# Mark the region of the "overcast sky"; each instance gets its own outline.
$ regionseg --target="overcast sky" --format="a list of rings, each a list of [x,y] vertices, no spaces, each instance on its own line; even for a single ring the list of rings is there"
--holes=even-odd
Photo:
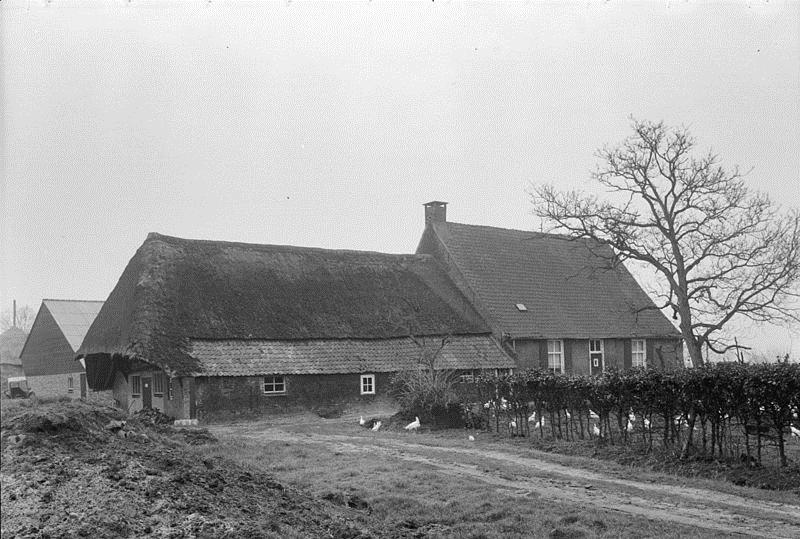
[[[423,201],[447,200],[449,221],[538,230],[525,189],[532,182],[551,182],[565,188],[588,188],[597,148],[629,135],[629,116],[687,125],[702,145],[720,154],[725,164],[753,168],[747,182],[787,206],[800,206],[800,2],[756,1],[710,5],[682,2],[467,5],[455,3],[390,4],[378,1],[343,4],[230,2],[221,0],[170,2],[6,0],[0,3],[2,51],[2,174],[0,186],[0,308],[8,308],[12,298],[37,308],[42,298],[106,299],[131,256],[151,230],[181,237],[413,253],[423,228]],[[770,352],[800,352],[800,329],[752,329],[747,338]]]

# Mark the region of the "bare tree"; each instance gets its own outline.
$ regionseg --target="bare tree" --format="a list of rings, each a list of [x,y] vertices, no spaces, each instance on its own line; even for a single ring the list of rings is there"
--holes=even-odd
[[[559,192],[552,185],[534,186],[531,193],[535,214],[576,238],[589,238],[614,249],[613,263],[631,259],[649,266],[661,277],[657,297],[658,309],[671,308],[694,365],[703,365],[702,350],[705,345],[719,354],[737,346],[724,338],[723,328],[733,320],[744,317],[754,321],[798,322],[797,300],[800,277],[800,211],[783,211],[765,195],[749,191],[738,168],[725,170],[714,153],[695,155],[696,142],[686,128],[669,128],[662,123],[635,120],[631,122],[634,134],[617,146],[604,148],[596,154],[601,161],[592,177],[608,193],[605,199],[575,191]]]
[[[16,307],[16,326],[26,332],[28,332],[35,318],[36,314],[34,309],[27,305],[25,305]],[[3,332],[15,325],[13,309],[3,309],[0,315],[0,332]]]

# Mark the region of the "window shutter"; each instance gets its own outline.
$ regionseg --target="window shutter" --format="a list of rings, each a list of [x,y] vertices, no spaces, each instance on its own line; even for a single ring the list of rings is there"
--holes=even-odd
[[[650,339],[646,339],[646,367],[659,367],[663,368],[663,365],[660,365],[655,353],[655,343]]]
[[[623,368],[627,370],[631,368],[632,364],[632,343],[631,339],[624,339]]]
[[[547,370],[548,366],[548,353],[547,340],[540,340],[539,343],[540,362],[540,366],[542,370]]]
[[[563,340],[564,367],[564,373],[572,373],[572,341],[568,340]]]

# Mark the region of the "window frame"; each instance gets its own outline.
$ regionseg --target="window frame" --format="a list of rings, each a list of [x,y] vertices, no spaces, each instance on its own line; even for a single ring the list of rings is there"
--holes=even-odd
[[[67,391],[69,393],[74,393],[74,379],[73,375],[69,374],[67,380],[68,384]]]
[[[286,379],[284,375],[267,375],[262,377],[262,390],[264,395],[286,395]],[[268,386],[272,386],[271,390],[266,389]],[[277,390],[278,386],[280,386],[281,390]],[[267,379],[271,379],[270,383]],[[280,381],[276,380],[280,379]]]
[[[480,376],[482,370],[478,369],[465,369],[458,372],[458,383],[461,383],[465,384],[474,383],[476,378]]]
[[[360,375],[360,395],[372,395],[376,394],[376,378],[375,374],[366,373]],[[368,384],[371,388],[371,390],[365,390],[365,381],[369,380]]]
[[[547,339],[547,366],[548,370],[552,370],[554,372],[564,373],[565,367],[565,358],[564,341],[561,339]],[[552,364],[551,359],[552,356],[557,356],[559,359],[559,364],[556,366]],[[551,351],[551,344],[554,344],[557,343],[559,348],[558,352]]]
[[[633,368],[637,367],[646,368],[647,366],[647,348],[646,339],[642,338],[640,339],[631,339],[631,367]],[[641,350],[636,350],[635,343],[641,343]],[[639,354],[641,357],[641,364],[637,364],[636,359]]]
[[[130,377],[131,393],[131,397],[134,398],[141,397],[142,393],[141,392],[142,389],[141,384],[141,375],[131,375]]]
[[[590,367],[594,369],[593,361],[595,355],[599,355],[600,367],[603,372],[605,371],[605,364],[604,343],[604,339],[589,339],[589,358],[591,363]],[[593,344],[597,342],[601,343],[600,344],[599,350],[592,350]]]
[[[165,377],[164,373],[155,373],[152,378],[153,390],[153,396],[158,397],[163,397],[165,392],[164,389],[164,381]]]
[[[167,381],[168,400],[170,401],[174,400],[174,378],[170,376]]]

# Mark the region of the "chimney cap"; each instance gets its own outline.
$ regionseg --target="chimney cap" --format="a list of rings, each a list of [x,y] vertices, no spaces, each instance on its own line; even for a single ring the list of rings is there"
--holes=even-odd
[[[449,203],[448,202],[442,201],[429,201],[431,202],[424,203],[423,206],[445,206]]]

